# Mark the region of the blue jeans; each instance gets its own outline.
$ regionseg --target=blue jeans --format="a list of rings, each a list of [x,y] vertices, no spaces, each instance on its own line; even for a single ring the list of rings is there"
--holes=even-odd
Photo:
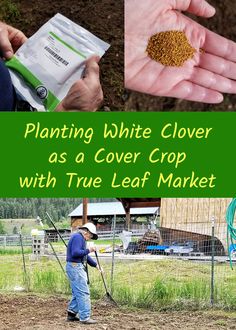
[[[66,267],[66,271],[69,279],[72,292],[72,298],[68,306],[68,310],[78,313],[81,321],[89,320],[91,314],[91,310],[90,293],[89,288],[87,282],[87,276],[86,272],[82,263],[74,264],[76,263],[67,262]]]
[[[14,110],[16,103],[16,97],[14,89],[9,72],[3,61],[0,58],[0,111],[10,111]]]

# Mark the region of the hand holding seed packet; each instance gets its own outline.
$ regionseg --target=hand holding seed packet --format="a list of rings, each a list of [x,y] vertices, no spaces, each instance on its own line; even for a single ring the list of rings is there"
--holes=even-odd
[[[0,22],[0,53],[4,58],[9,59],[14,55],[14,52],[18,50],[20,46],[22,46],[27,40],[27,38],[22,31],[18,30],[13,27],[2,22]]]
[[[57,112],[72,111],[77,111],[84,112],[88,111],[92,112],[96,111],[98,107],[99,107],[103,100],[103,92],[100,81],[99,74],[100,69],[98,63],[100,58],[96,56],[92,56],[86,61],[85,65],[85,69],[83,77],[75,82],[71,87],[68,92],[66,96],[57,107],[55,110]]]
[[[10,71],[11,79],[19,99],[28,102],[33,108],[44,111],[95,111],[100,104],[103,98],[103,94],[99,78],[99,70],[98,61],[104,54],[110,45],[100,39],[82,27],[60,14],[57,14],[46,23],[30,38],[23,44],[11,58],[6,61],[6,65]]]
[[[236,93],[236,43],[220,36],[208,30],[179,11],[187,11],[193,14],[204,17],[212,17],[215,13],[215,9],[204,0],[148,0],[144,1],[134,0],[126,0],[125,5],[125,81],[126,88],[153,95],[172,97],[208,103],[220,103],[223,99],[222,93]]]

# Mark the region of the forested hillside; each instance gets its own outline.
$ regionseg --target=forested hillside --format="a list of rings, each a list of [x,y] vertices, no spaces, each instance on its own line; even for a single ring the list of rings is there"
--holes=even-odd
[[[69,213],[82,202],[82,199],[74,198],[42,198],[44,199],[36,198],[4,198],[0,200],[0,219],[6,219],[10,218],[14,219],[19,218],[35,218],[38,216],[44,219],[45,215],[45,212],[47,212],[52,216],[55,221],[61,221],[68,216]],[[114,199],[106,199],[99,198],[95,199],[89,199],[89,203],[90,202],[112,201]]]

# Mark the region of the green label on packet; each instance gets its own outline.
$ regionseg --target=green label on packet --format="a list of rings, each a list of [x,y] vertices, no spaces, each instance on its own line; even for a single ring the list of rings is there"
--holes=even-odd
[[[60,102],[54,94],[50,91],[45,88],[40,80],[31,72],[14,56],[10,59],[11,60],[6,61],[6,65],[8,68],[13,70],[23,77],[26,83],[35,90],[35,94],[42,94],[42,91],[45,95],[40,96],[43,100],[44,105],[47,110],[50,111],[54,111],[57,106]]]
[[[236,133],[235,129],[236,113],[143,113],[136,113],[2,113],[0,123],[1,127],[2,155],[0,197],[6,197],[234,197],[236,192],[235,149]]]

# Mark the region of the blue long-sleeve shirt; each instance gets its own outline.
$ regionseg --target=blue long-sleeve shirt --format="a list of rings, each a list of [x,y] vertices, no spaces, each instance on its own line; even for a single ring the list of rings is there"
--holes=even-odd
[[[88,254],[90,253],[89,249],[86,248],[86,243],[85,239],[81,233],[74,233],[70,238],[67,249],[67,262],[69,262],[82,263],[85,259],[87,256],[87,263],[91,266],[96,268],[97,264]]]

